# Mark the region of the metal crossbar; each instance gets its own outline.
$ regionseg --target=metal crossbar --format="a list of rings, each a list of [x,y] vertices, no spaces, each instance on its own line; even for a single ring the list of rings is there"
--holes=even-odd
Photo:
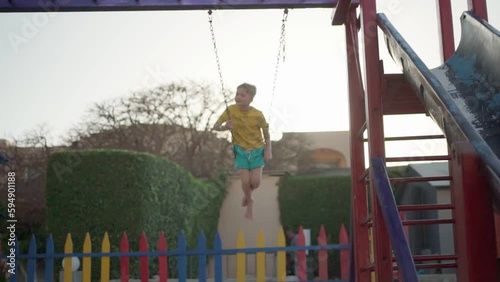
[[[83,11],[128,11],[151,10],[193,10],[226,9],[271,9],[294,8],[335,8],[339,0],[240,0],[236,1],[232,0],[140,0],[142,1],[132,0],[127,1],[119,0],[109,0],[104,2],[92,0],[74,0],[70,1],[56,0],[27,1],[23,0],[11,0],[7,1],[0,1],[0,12],[60,12]]]

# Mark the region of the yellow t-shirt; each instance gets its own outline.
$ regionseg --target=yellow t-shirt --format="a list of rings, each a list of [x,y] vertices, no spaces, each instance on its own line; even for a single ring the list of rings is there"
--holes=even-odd
[[[261,129],[269,127],[262,112],[252,107],[247,111],[241,111],[237,105],[232,105],[228,107],[233,124],[232,134],[233,136],[233,143],[241,147],[246,150],[251,150],[263,147],[264,146],[264,142]],[[219,118],[217,122],[221,124],[228,120],[228,115],[226,109],[223,114]]]

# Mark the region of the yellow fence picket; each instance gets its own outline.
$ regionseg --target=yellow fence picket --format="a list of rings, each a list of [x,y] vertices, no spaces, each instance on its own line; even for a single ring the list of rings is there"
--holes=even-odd
[[[110,272],[110,258],[109,256],[103,257],[105,256],[101,257],[101,282],[109,282]],[[106,231],[102,242],[102,249],[101,253],[109,253],[110,251],[110,244],[108,234]]]
[[[266,267],[265,260],[266,262],[265,252],[257,252],[256,256],[257,262],[257,282],[265,282],[266,280]],[[260,231],[257,238],[257,248],[264,248],[265,246],[265,240],[264,235],[262,230],[260,230]]]
[[[286,281],[286,251],[278,251],[277,254],[277,281]],[[280,229],[277,240],[277,246],[280,247],[286,247],[286,243],[285,236],[282,226]]]
[[[72,282],[72,257],[65,257],[63,260],[64,272],[63,276],[64,278],[64,282]],[[68,232],[64,248],[64,253],[67,254],[72,254],[73,252],[73,245],[70,232],[69,234]]]
[[[83,270],[82,277],[83,282],[90,282],[91,280],[91,257],[89,256],[85,256],[87,257],[83,257],[82,270]],[[83,248],[83,253],[86,254],[90,254],[91,252],[91,242],[89,233],[87,231],[85,238]]]
[[[243,282],[245,281],[246,271],[246,253],[240,252],[241,253],[237,253],[237,282]],[[242,230],[240,229],[237,240],[237,249],[241,249],[245,248],[245,240],[244,235]]]
[[[276,267],[277,275],[276,279],[279,281],[286,281],[286,251],[278,251],[276,255]],[[280,227],[280,231],[278,234],[278,241],[277,243],[278,247],[286,247],[285,232],[283,232],[283,227]]]

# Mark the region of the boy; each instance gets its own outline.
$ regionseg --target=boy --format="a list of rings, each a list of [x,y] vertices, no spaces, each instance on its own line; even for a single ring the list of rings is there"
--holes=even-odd
[[[259,187],[262,175],[262,170],[266,162],[272,160],[271,146],[269,130],[269,126],[262,112],[249,105],[256,94],[256,86],[247,83],[243,83],[237,87],[235,99],[235,104],[228,107],[224,113],[218,119],[213,128],[218,131],[230,130],[232,133],[233,143],[233,147],[235,154],[235,166],[239,171],[244,195],[242,201],[242,206],[246,207],[245,218],[252,220],[253,216],[253,203],[252,192]]]

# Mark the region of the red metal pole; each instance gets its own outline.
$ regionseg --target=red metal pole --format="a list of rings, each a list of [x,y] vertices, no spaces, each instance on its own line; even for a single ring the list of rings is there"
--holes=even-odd
[[[500,258],[500,215],[496,214],[494,214],[495,222],[496,235],[497,249],[497,258]]]
[[[489,187],[484,176],[481,173],[481,165],[473,147],[470,143],[461,142],[452,145],[452,153],[453,199],[455,207],[454,211],[455,225],[455,233],[458,259],[457,262],[457,274],[458,281],[496,281],[496,248],[495,225]]]
[[[451,1],[449,0],[438,0],[438,7],[439,19],[438,23],[441,34],[440,39],[442,62],[446,61],[454,54],[455,50],[454,36],[453,23],[453,18],[452,14]]]
[[[500,276],[500,215],[494,213],[495,224],[496,236],[496,241],[497,259],[497,269],[496,274],[497,272],[497,278],[499,278]]]
[[[487,5],[486,0],[468,0],[468,9],[472,11],[479,17],[487,21],[488,21],[487,9]]]
[[[365,49],[365,65],[366,83],[365,96],[367,116],[368,144],[370,159],[374,157],[380,157],[385,158],[383,119],[382,99],[381,92],[381,66],[379,58],[378,33],[378,29],[376,21],[376,0],[361,0],[361,18]],[[370,182],[373,213],[374,251],[375,259],[374,264],[376,281],[381,282],[392,281],[392,254],[387,230],[377,198],[373,181]],[[372,171],[370,169],[370,178],[373,179]]]
[[[356,9],[351,7],[348,13],[345,26],[346,34],[347,58],[349,89],[350,122],[351,162],[351,174],[352,188],[351,193],[353,214],[352,215],[352,244],[355,249],[353,261],[356,281],[370,281],[370,271],[361,271],[362,267],[367,266],[370,262],[368,226],[360,223],[368,217],[367,205],[366,186],[363,178],[361,177],[365,171],[364,148],[364,142],[362,136],[358,134],[365,122],[365,107],[360,64],[358,42],[358,33],[356,13]]]

